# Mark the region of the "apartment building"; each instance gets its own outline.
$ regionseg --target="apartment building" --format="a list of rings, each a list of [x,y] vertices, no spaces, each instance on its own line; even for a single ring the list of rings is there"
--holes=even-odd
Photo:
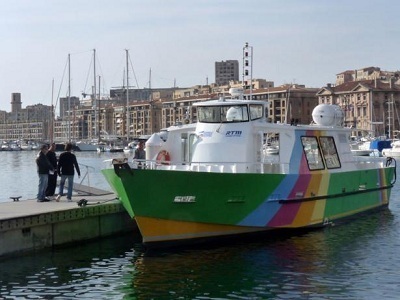
[[[65,118],[68,117],[69,112],[72,112],[74,109],[75,108],[80,106],[80,100],[79,98],[75,96],[70,96],[72,97],[61,97],[59,100],[59,115],[61,118]]]
[[[49,122],[13,122],[9,121],[11,122],[0,123],[0,140],[33,140],[40,141],[48,139],[50,127],[49,126]]]
[[[318,88],[306,88],[302,85],[283,85],[279,87],[266,88],[253,90],[252,99],[269,102],[268,117],[271,122],[278,123],[309,124],[312,120],[311,114],[313,109],[318,103],[316,95]],[[227,98],[231,98],[230,94],[218,92],[206,95],[202,95],[186,97],[170,101],[166,101],[162,102],[162,114],[161,127],[166,128],[173,125],[181,123],[193,123],[197,122],[197,113],[196,108],[193,103],[201,101],[205,101],[213,99],[217,99],[222,96]],[[249,91],[245,91],[244,98],[249,97]]]
[[[312,120],[312,111],[315,106],[317,106],[318,102],[316,95],[319,89],[317,88],[307,88],[303,85],[295,84],[288,84],[277,87],[266,88],[253,90],[253,100],[263,100],[269,102],[269,109],[268,113],[270,121],[274,123],[303,124],[309,124]]]
[[[231,81],[238,81],[239,79],[239,62],[236,60],[229,60],[225,61],[215,62],[215,81],[216,85],[226,85]]]
[[[210,88],[210,92],[207,94],[225,94],[225,95],[229,93],[230,88],[243,88],[243,84],[242,81],[238,81],[231,80],[228,84],[222,85],[221,86],[215,85],[211,85]],[[261,89],[265,89],[274,87],[274,82],[272,81],[268,81],[264,79],[252,79],[251,84],[253,90]]]
[[[111,105],[106,106],[100,109],[100,117],[99,121],[100,135],[102,137],[109,135],[117,136],[124,140],[129,139],[129,140],[142,135],[148,135],[161,130],[160,124],[161,124],[161,101],[144,101],[142,102],[136,102],[130,103],[128,107],[124,105],[117,106]]]
[[[50,125],[53,114],[53,107],[41,104],[30,105],[25,108],[22,108],[21,93],[11,93],[11,112],[0,111],[0,140],[43,140],[49,138],[52,129]]]

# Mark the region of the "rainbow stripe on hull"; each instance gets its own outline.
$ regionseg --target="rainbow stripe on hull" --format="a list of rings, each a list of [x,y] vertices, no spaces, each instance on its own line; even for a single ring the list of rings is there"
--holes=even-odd
[[[144,243],[147,244],[160,241],[167,242],[183,240],[191,240],[201,238],[208,238],[257,232],[258,231],[264,231],[264,228],[259,228],[239,226],[212,224],[208,224],[196,222],[179,221],[164,219],[160,219],[145,217],[136,217],[135,219],[138,224],[140,224],[140,230],[142,234]]]

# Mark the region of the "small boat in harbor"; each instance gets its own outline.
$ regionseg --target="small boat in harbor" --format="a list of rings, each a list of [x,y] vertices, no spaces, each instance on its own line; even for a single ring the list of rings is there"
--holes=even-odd
[[[20,143],[21,150],[30,151],[30,150],[34,150],[33,147],[34,149],[34,144],[32,142],[24,141]]]
[[[382,149],[382,155],[385,157],[390,157],[399,158],[400,156],[400,141],[398,140],[397,140],[392,143],[392,147],[390,148],[388,148]]]
[[[89,142],[83,141],[77,141],[75,145],[79,148],[80,151],[97,151],[98,146],[99,148],[99,143],[97,140],[93,140],[91,141],[87,141]]]
[[[65,146],[67,142],[63,143],[58,143],[57,141],[55,151],[57,152],[61,152],[65,151]],[[74,143],[72,146],[72,150],[75,151],[80,151],[80,150]]]
[[[370,148],[371,140],[366,138],[356,139],[356,137],[350,137],[351,140],[350,145],[351,153],[352,151],[353,155],[360,156],[370,156],[370,155],[373,151],[374,150]]]
[[[100,145],[97,147],[97,151],[98,153],[105,152],[113,153],[118,152],[123,152],[124,150],[124,148],[120,146],[108,145]]]
[[[391,190],[395,181],[396,161],[391,158],[354,156],[351,151],[349,141],[351,129],[343,126],[343,112],[338,106],[325,104],[318,105],[312,113],[314,124],[304,125],[277,124],[268,121],[268,105],[265,101],[220,98],[222,99],[195,103],[198,119],[197,123],[169,127],[166,141],[154,133],[146,143],[146,160],[133,162],[126,159],[115,159],[108,161],[109,165],[101,171],[129,214],[136,222],[141,233],[144,245],[155,246],[186,243],[271,231],[321,227],[337,224],[343,220],[388,206]],[[279,152],[271,156],[264,150],[264,143],[271,134],[277,137]]]

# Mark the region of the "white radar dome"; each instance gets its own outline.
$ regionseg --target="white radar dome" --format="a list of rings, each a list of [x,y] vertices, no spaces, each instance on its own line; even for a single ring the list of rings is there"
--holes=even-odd
[[[344,114],[342,110],[339,106],[335,105],[325,104],[321,104],[317,106],[313,110],[312,114],[313,120],[316,124],[324,126],[342,126],[343,124],[344,118]]]
[[[243,88],[230,88],[229,91],[229,95],[230,93],[232,97],[236,97],[239,98],[243,96],[244,92]]]

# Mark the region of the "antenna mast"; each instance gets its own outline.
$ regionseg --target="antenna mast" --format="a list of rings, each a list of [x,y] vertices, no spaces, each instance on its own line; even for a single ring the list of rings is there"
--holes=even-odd
[[[248,45],[247,41],[244,46],[243,49],[243,74],[242,81],[243,91],[249,89],[249,95],[248,99],[252,99],[252,92],[253,88],[252,81],[252,77],[253,67],[252,69],[253,61],[253,47]]]

